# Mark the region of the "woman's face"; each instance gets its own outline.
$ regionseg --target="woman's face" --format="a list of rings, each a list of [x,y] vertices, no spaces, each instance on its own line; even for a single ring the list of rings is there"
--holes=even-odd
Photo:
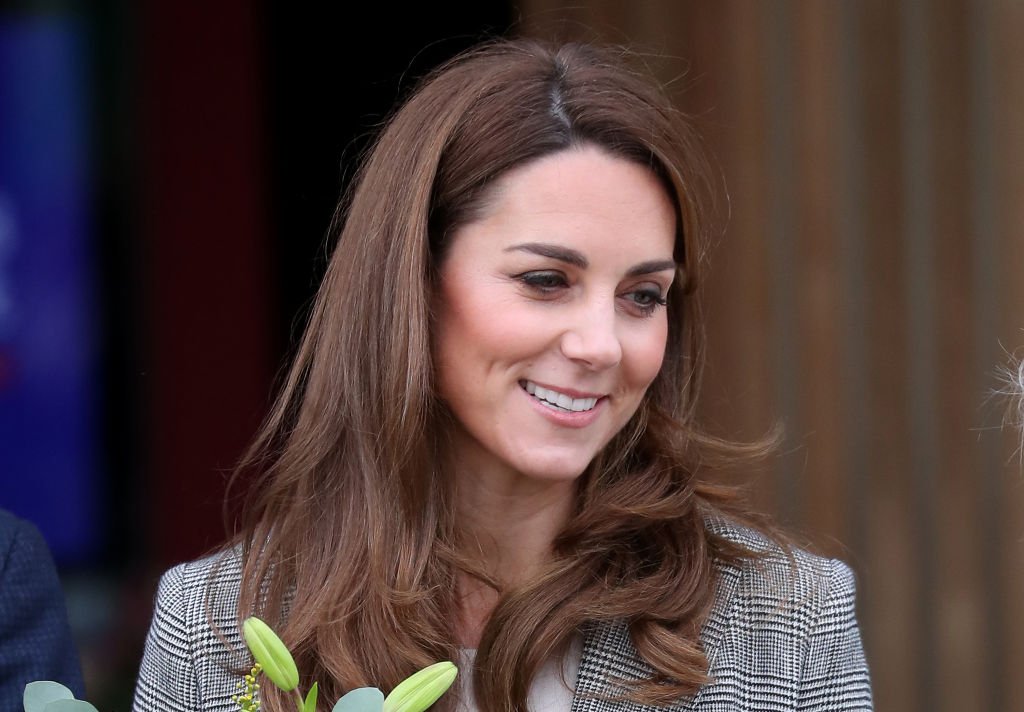
[[[457,472],[479,477],[565,481],[578,477],[599,451],[630,419],[662,364],[668,330],[665,301],[675,273],[673,251],[676,228],[673,206],[652,171],[589,146],[552,155],[517,168],[499,181],[481,219],[457,229],[440,270],[434,341],[439,393],[457,419],[452,452]]]

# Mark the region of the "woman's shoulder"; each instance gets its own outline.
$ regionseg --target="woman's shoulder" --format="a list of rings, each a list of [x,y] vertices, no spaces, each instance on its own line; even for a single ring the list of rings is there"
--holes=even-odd
[[[241,580],[241,553],[238,547],[220,550],[197,559],[180,563],[166,570],[161,577],[161,584],[175,591],[192,591],[205,590],[211,587],[237,586]]]
[[[843,626],[854,624],[856,585],[854,573],[846,563],[838,559],[821,556],[799,547],[777,539],[759,530],[725,521],[717,521],[707,525],[710,532],[750,552],[749,556],[718,563],[718,593],[712,617],[720,623],[741,624],[756,627],[767,625],[779,630],[786,630],[797,636],[807,635],[817,628],[830,625]]]
[[[153,616],[137,681],[133,710],[137,712],[182,711],[201,709],[236,709],[230,695],[236,694],[240,671],[248,662],[237,620],[237,606],[241,575],[241,558],[237,550],[231,549],[172,567],[161,576],[156,595]]]
[[[720,562],[715,604],[701,634],[711,666],[709,673],[714,680],[699,693],[702,705],[718,710],[717,704],[750,694],[773,700],[792,700],[795,707],[810,700],[831,700],[827,709],[870,710],[872,705],[869,677],[855,612],[855,577],[849,566],[837,559],[819,556],[751,528],[720,522],[709,526],[709,531],[750,552],[748,556]]]
[[[871,695],[869,678],[855,615],[853,574],[842,561],[818,556],[761,531],[724,520],[706,521],[707,532],[747,555],[718,560],[714,604],[700,631],[700,640],[708,661],[709,682],[691,699],[682,700],[668,709],[718,710],[723,709],[784,709],[871,710]],[[583,688],[614,693],[608,681],[614,677],[647,677],[652,671],[635,649],[627,621],[596,625],[587,639],[580,671]]]
[[[193,639],[197,636],[225,636],[230,639],[238,639],[237,613],[238,600],[241,581],[241,557],[239,548],[231,548],[174,566],[163,573],[158,584],[154,608],[170,629],[177,629]]]

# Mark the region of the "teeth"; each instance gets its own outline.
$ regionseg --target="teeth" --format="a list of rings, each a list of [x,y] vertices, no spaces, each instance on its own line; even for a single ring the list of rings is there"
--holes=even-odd
[[[525,390],[546,405],[574,412],[586,411],[595,407],[599,398],[583,398],[575,399],[567,395],[554,390],[541,387],[530,381],[524,381],[523,386]]]

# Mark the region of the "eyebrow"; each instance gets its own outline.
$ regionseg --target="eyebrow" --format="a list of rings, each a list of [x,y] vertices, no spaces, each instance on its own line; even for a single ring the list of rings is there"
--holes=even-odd
[[[645,275],[668,270],[676,270],[677,266],[676,262],[672,260],[656,260],[641,263],[629,269],[627,273],[629,277]]]
[[[525,252],[557,260],[572,265],[581,269],[585,269],[589,266],[589,262],[581,252],[573,249],[546,243],[529,242],[515,245],[505,248],[504,252],[518,251]],[[637,264],[628,270],[627,276],[637,276],[677,269],[677,263],[672,260],[653,260]]]
[[[589,266],[589,262],[583,254],[576,250],[546,243],[529,242],[506,247],[505,252],[518,251],[526,252],[553,259],[584,269]]]

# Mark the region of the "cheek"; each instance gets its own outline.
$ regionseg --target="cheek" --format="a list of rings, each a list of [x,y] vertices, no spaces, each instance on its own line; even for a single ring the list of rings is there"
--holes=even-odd
[[[446,360],[470,358],[470,353],[478,347],[485,335],[480,332],[485,326],[479,318],[479,300],[473,298],[473,294],[468,290],[457,288],[463,280],[456,279],[444,282],[435,309],[436,315],[433,332],[434,352]],[[444,362],[439,362],[438,366],[443,366]]]
[[[660,371],[664,358],[667,340],[667,324],[663,318],[659,324],[632,339],[629,349],[629,365],[628,378],[635,387],[646,389],[656,377]]]
[[[517,362],[532,355],[548,338],[545,333],[550,327],[550,320],[543,320],[500,286],[484,281],[472,293],[458,288],[446,289],[439,304],[435,324],[435,353],[445,354],[460,361],[465,365],[479,368]]]
[[[490,366],[512,359],[527,332],[517,328],[514,316],[505,312],[501,319],[495,319],[495,308],[480,308],[475,305],[466,308],[447,312],[445,318],[438,323],[435,335],[437,347],[435,351],[448,360],[476,370],[485,370]]]
[[[502,295],[495,294],[495,290],[479,289],[472,293],[458,288],[449,288],[444,291],[437,305],[433,331],[433,350],[440,394],[447,401],[479,398],[491,381],[487,378],[497,373],[504,373],[510,365],[515,364],[528,357],[532,337],[529,325],[515,305],[503,303]]]

